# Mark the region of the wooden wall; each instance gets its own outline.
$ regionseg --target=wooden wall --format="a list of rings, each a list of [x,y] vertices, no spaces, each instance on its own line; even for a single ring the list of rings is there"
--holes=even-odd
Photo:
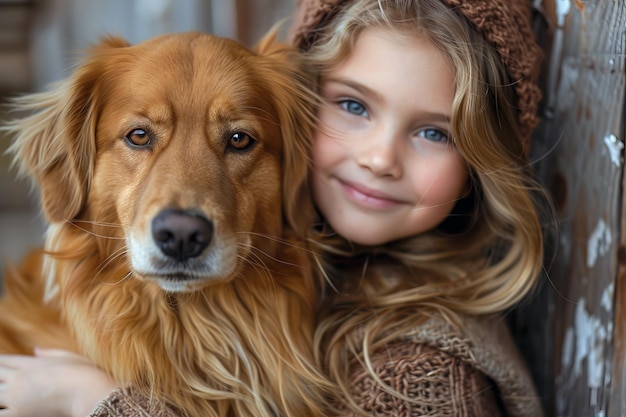
[[[625,246],[623,194],[625,69],[626,37],[626,7],[622,0],[597,0],[581,1],[555,0],[542,4],[551,29],[546,37],[548,56],[545,82],[544,121],[535,135],[533,156],[539,176],[552,193],[557,207],[558,227],[542,289],[536,297],[516,313],[516,333],[530,362],[549,416],[626,416],[626,293]]]

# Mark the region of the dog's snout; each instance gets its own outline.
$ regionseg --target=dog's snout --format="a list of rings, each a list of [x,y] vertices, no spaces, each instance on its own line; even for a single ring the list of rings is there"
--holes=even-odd
[[[192,212],[181,210],[170,210],[161,211],[152,221],[152,236],[155,243],[166,256],[182,261],[199,256],[211,241],[213,232],[213,224],[205,217]]]

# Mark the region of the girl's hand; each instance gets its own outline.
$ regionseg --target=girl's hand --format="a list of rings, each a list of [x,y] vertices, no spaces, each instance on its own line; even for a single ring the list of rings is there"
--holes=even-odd
[[[77,416],[84,417],[91,413],[100,400],[104,399],[116,386],[111,378],[84,357],[67,351],[50,349],[35,349],[35,356],[17,355],[0,355],[0,417],[30,417],[43,415],[56,417]]]

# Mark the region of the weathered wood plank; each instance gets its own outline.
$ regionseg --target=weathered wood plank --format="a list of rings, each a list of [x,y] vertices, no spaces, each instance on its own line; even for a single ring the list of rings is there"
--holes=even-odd
[[[561,202],[559,213],[559,235],[557,253],[549,274],[550,284],[543,288],[549,295],[542,298],[552,304],[549,309],[553,326],[553,345],[554,397],[549,415],[564,416],[623,416],[625,391],[623,363],[626,331],[622,322],[615,326],[615,313],[623,315],[625,301],[623,283],[615,281],[618,275],[618,249],[621,241],[623,152],[624,56],[626,17],[625,5],[619,0],[570,1],[555,0],[556,22],[564,25],[555,33],[546,94],[545,122],[541,132],[543,142],[554,146],[554,152],[543,161],[551,166],[544,172],[544,180]],[[539,369],[547,364],[534,362],[533,369]],[[546,358],[546,352],[537,352],[535,358]],[[616,298],[616,287],[622,291]],[[535,315],[536,320],[546,319]]]

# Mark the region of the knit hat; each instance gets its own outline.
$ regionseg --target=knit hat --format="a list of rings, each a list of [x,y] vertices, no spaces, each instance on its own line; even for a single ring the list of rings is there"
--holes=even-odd
[[[542,50],[536,42],[531,26],[531,0],[440,0],[466,17],[483,36],[486,41],[495,48],[506,68],[517,95],[518,119],[526,150],[529,151],[531,134],[539,121],[537,114],[538,106],[542,96],[537,82],[542,58]],[[342,0],[298,0],[298,8],[292,27],[292,41],[295,46],[303,50],[308,50],[315,38],[315,30],[320,27],[335,7]]]

